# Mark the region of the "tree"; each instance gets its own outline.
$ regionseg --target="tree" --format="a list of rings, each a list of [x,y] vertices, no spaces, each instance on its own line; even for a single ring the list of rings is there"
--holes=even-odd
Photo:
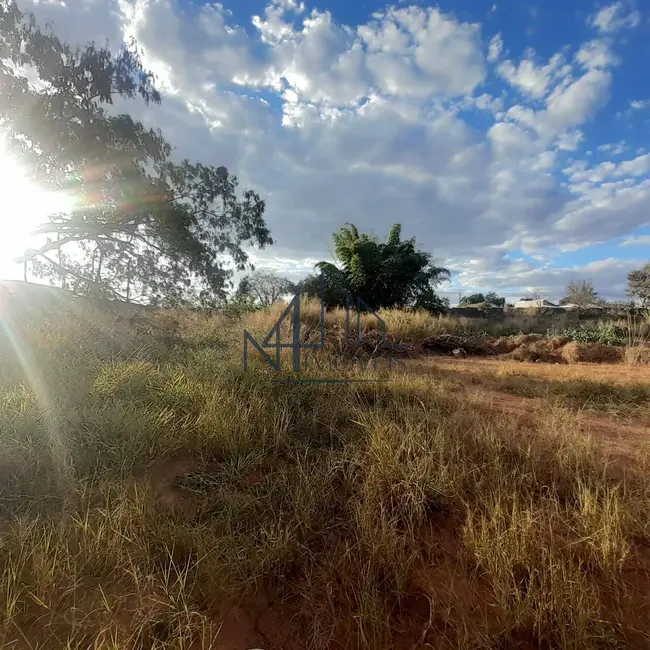
[[[470,295],[461,297],[459,305],[461,306],[476,304],[486,302],[486,296],[482,293],[476,293]]]
[[[441,314],[447,312],[450,308],[450,302],[448,298],[439,296],[434,292],[433,288],[427,288],[418,297],[414,304],[412,305],[414,309],[420,309],[428,311],[435,314]]]
[[[289,280],[271,272],[263,272],[259,271],[252,274],[241,279],[237,292],[241,296],[249,296],[255,305],[262,307],[268,307],[285,295],[295,292],[296,288],[294,284]]]
[[[505,307],[505,298],[499,296],[494,292],[488,292],[487,294],[479,293],[472,294],[467,296],[463,296],[460,300],[460,306],[471,305],[482,303],[485,303],[499,307]]]
[[[600,298],[598,297],[593,285],[593,281],[589,280],[569,281],[565,289],[565,297],[560,300],[560,304],[574,304],[583,308],[600,302]]]
[[[485,297],[486,302],[490,304],[501,308],[505,307],[506,301],[505,297],[500,297],[494,292],[488,292]]]
[[[345,287],[344,277],[342,272],[338,268],[334,267],[334,269],[329,269],[317,275],[311,274],[301,281],[296,286],[296,292],[309,297],[319,299],[322,297],[324,303],[328,308],[341,307],[345,306],[347,293]]]
[[[449,270],[433,265],[431,255],[416,248],[415,239],[401,240],[401,224],[393,225],[386,243],[380,242],[375,238],[359,232],[355,225],[349,224],[333,234],[336,255],[340,266],[327,262],[320,262],[316,266],[322,273],[330,296],[338,302],[342,297],[344,301],[346,292],[356,298],[361,298],[371,308],[405,307],[422,308],[438,311],[444,309],[444,303],[434,294],[434,288],[450,277]]]
[[[644,306],[650,305],[650,261],[649,263],[644,264],[641,269],[633,271],[628,274],[628,294],[632,297],[639,298]]]
[[[527,298],[533,300],[548,300],[550,296],[549,292],[544,289],[536,287],[531,289],[530,293],[528,294]]]
[[[51,33],[40,31],[31,15],[20,12],[13,1],[0,6],[0,83],[2,90],[0,124],[6,135],[6,145],[38,184],[71,198],[71,209],[50,215],[38,229],[39,243],[23,256],[39,276],[60,281],[79,293],[95,293],[128,300],[143,299],[155,303],[172,303],[206,292],[223,297],[233,272],[225,266],[227,256],[237,269],[247,268],[248,256],[241,247],[245,242],[263,247],[273,243],[263,218],[266,203],[251,189],[238,193],[238,180],[224,168],[186,161],[172,162],[172,150],[159,131],[146,128],[126,114],[116,115],[105,110],[115,97],[144,101],[145,105],[161,103],[152,74],[144,69],[134,42],[116,52],[90,44],[75,50]],[[39,84],[30,83],[28,74],[37,76]]]

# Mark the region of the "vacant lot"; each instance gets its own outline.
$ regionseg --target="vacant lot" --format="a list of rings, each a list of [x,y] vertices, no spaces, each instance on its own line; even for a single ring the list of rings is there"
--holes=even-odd
[[[647,436],[650,371],[644,366],[578,364],[553,365],[485,360],[411,359],[385,383],[275,383],[273,371],[259,362],[242,370],[243,327],[264,332],[270,318],[256,313],[245,322],[185,314],[156,314],[126,319],[81,303],[63,301],[54,308],[14,305],[6,316],[1,346],[0,459],[0,644],[10,648],[203,649],[243,650],[437,648],[646,648],[650,642],[650,523],[650,458]],[[335,371],[314,366],[315,377],[388,378],[386,372],[363,373],[338,362]],[[321,354],[341,360],[336,345]]]

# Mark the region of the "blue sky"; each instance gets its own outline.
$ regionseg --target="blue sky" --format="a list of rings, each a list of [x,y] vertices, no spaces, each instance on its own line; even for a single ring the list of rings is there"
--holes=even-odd
[[[193,4],[177,0],[45,0],[24,4],[68,39],[119,42],[133,35],[145,52],[146,63],[157,73],[165,97],[160,108],[127,107],[137,117],[162,129],[179,155],[226,166],[267,199],[267,219],[277,246],[255,254],[256,265],[297,277],[309,272],[314,261],[331,256],[331,233],[347,221],[383,237],[394,222],[454,271],[452,282],[441,290],[453,297],[460,291],[494,290],[517,296],[537,287],[558,299],[567,280],[591,277],[602,296],[623,298],[627,273],[650,258],[650,76],[650,5],[640,1],[543,0],[537,1],[444,0],[438,3],[331,0],[244,0]]]

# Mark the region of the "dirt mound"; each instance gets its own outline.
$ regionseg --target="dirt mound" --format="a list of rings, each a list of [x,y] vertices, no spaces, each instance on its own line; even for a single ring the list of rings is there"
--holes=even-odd
[[[391,348],[385,345],[399,343],[389,334],[384,334],[379,330],[362,331],[360,339],[354,343],[345,343],[344,338],[336,340],[339,351],[346,355],[366,357],[381,357],[386,355],[404,357],[418,357],[423,355],[468,356],[496,356],[523,362],[566,363],[588,362],[593,363],[612,363],[621,361],[624,357],[624,348],[596,343],[585,343],[573,341],[565,337],[550,337],[540,334],[522,334],[515,336],[504,336],[492,339],[481,336],[469,335],[444,334],[427,338],[418,343],[402,343],[399,347]],[[637,355],[637,363],[650,362],[650,348],[641,350]]]
[[[554,337],[547,340],[551,350],[554,351],[560,350],[564,346],[570,342],[571,342],[571,339],[564,337]]]
[[[482,356],[491,355],[495,353],[487,340],[477,337],[450,335],[441,335],[441,336],[426,338],[420,345],[422,350],[429,353],[454,354],[454,350],[461,350],[468,355]]]
[[[600,363],[609,363],[621,361],[623,356],[623,350],[617,347],[604,345],[599,343],[583,343],[572,341],[561,347],[562,357],[569,363],[583,362]]]
[[[511,353],[518,348],[520,344],[516,342],[515,337],[508,337],[504,336],[488,343],[492,350],[494,354],[499,355],[503,355]]]
[[[536,343],[545,339],[546,337],[540,334],[521,334],[513,337],[512,338],[513,343],[518,347],[523,345],[527,345],[532,343]]]
[[[560,352],[554,351],[549,343],[540,341],[539,343],[525,344],[520,346],[508,355],[503,355],[509,358],[518,361],[529,361],[555,363],[566,363]]]
[[[422,342],[421,349],[422,353],[452,355],[459,349],[463,356],[496,356],[523,362],[566,363],[588,362],[593,363],[611,363],[620,362],[624,356],[624,350],[619,347],[595,343],[581,343],[562,337],[548,338],[540,334],[526,334],[512,337],[500,337],[496,339],[488,340],[478,337],[471,337],[448,335],[433,337]],[[637,355],[639,363],[650,362],[650,348]]]

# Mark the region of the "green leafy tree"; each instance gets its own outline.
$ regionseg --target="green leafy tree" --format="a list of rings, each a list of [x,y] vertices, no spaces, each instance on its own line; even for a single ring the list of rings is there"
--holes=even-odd
[[[482,293],[476,293],[465,296],[461,297],[460,302],[460,306],[470,305],[473,304],[482,303],[486,301],[486,296]]]
[[[486,303],[500,307],[505,306],[505,298],[499,296],[493,292],[488,292],[487,294],[477,293],[461,297],[460,302],[460,306],[477,304],[482,303]]]
[[[294,284],[289,280],[271,272],[265,272],[257,271],[241,279],[238,287],[237,294],[241,296],[248,296],[254,304],[260,307],[268,307],[277,301],[283,296],[295,292],[296,288]]]
[[[296,290],[299,294],[318,299],[322,297],[327,308],[340,307],[345,306],[347,294],[343,274],[338,268],[334,267],[331,269],[323,270],[319,275],[311,274],[296,285]]]
[[[644,306],[650,306],[650,262],[648,262],[640,269],[633,271],[628,274],[628,294],[632,297],[639,298]]]
[[[422,309],[436,314],[445,313],[450,309],[450,302],[448,298],[437,295],[432,287],[421,292],[413,306],[414,309]]]
[[[498,307],[505,307],[506,301],[505,297],[500,297],[494,292],[488,292],[485,297],[486,302],[487,302]]]
[[[451,275],[447,269],[434,265],[430,254],[416,248],[415,239],[401,240],[401,226],[397,224],[393,226],[385,243],[365,234],[361,234],[354,225],[348,224],[333,235],[335,250],[340,266],[327,262],[320,262],[315,267],[323,273],[327,293],[337,305],[345,301],[346,292],[362,299],[372,308],[402,307],[425,308],[436,312],[444,309],[445,303],[435,295],[434,289]],[[318,282],[311,279],[309,286],[317,288]]]
[[[600,300],[596,292],[592,281],[589,279],[587,280],[571,281],[567,283],[565,290],[565,297],[560,300],[560,304],[574,304],[580,307],[586,307],[595,304],[599,304]]]
[[[28,174],[45,189],[66,193],[74,200],[71,209],[49,216],[38,230],[38,242],[23,257],[37,274],[82,293],[95,293],[129,300],[137,298],[154,303],[176,303],[207,292],[223,298],[233,272],[225,262],[229,261],[238,269],[248,268],[248,257],[241,245],[248,243],[263,247],[273,242],[263,219],[265,204],[253,190],[238,192],[238,180],[225,169],[188,161],[172,162],[172,150],[161,134],[126,115],[107,110],[115,98],[141,100],[147,105],[161,103],[152,74],[144,69],[134,43],[115,53],[92,44],[75,49],[37,26],[32,16],[20,12],[13,1],[0,4],[0,122],[8,146]],[[33,84],[28,75],[38,78]]]

